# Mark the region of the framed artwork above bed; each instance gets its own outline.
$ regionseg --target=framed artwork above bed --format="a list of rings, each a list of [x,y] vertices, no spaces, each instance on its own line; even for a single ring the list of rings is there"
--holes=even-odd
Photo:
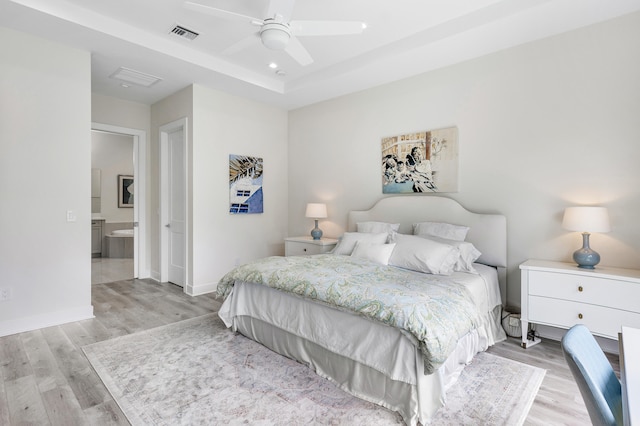
[[[422,193],[445,192],[458,192],[458,166],[459,160],[457,127],[446,128],[409,133],[382,138],[381,144],[382,164],[382,183],[383,193]]]

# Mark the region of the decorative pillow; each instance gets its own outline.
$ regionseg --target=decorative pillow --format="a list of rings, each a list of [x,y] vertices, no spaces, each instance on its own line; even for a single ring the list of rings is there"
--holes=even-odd
[[[359,222],[356,224],[357,228],[357,232],[374,233],[391,232],[398,231],[400,224],[398,223],[391,223],[371,221],[365,222]]]
[[[351,255],[356,244],[359,241],[367,243],[378,244],[383,244],[387,242],[388,232],[379,233],[345,232],[332,252],[334,254],[347,255]]]
[[[413,224],[413,235],[428,235],[458,241],[464,241],[470,228],[465,226],[455,225],[447,223],[435,222],[422,222]]]
[[[390,244],[377,244],[359,241],[355,245],[353,252],[351,254],[352,257],[367,259],[383,265],[388,265],[389,259],[394,249],[395,245],[394,243]]]
[[[458,249],[460,254],[454,266],[454,271],[466,272],[478,274],[473,265],[473,263],[481,256],[481,252],[475,248],[472,243],[463,241],[457,241],[426,235],[420,235],[420,237],[455,247]]]
[[[455,247],[428,239],[415,236],[400,234],[395,234],[395,241],[396,245],[389,260],[389,264],[395,266],[420,272],[444,275],[449,275],[453,273],[455,264],[460,255],[459,250]]]

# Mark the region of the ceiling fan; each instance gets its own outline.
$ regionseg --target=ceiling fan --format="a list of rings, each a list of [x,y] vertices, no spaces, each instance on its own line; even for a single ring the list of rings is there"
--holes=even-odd
[[[257,18],[240,14],[227,10],[217,8],[193,1],[186,1],[184,5],[188,9],[228,20],[243,22],[259,27],[258,31],[228,47],[221,53],[231,54],[250,46],[259,38],[267,48],[275,50],[283,50],[301,65],[306,66],[313,63],[313,58],[297,38],[299,36],[315,36],[338,35],[361,34],[365,27],[364,23],[355,21],[348,21],[290,20],[293,11],[295,0],[270,0],[264,19]]]

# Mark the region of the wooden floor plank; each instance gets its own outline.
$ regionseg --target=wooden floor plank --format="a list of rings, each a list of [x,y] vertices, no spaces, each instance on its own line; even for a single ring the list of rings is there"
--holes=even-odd
[[[31,375],[4,382],[10,419],[9,424],[22,425],[48,425],[50,424],[42,398],[37,386],[35,378]]]
[[[5,388],[5,382],[4,380],[0,380],[0,421],[0,425],[10,425],[10,419],[8,403]],[[2,378],[2,375],[0,373],[0,379]]]
[[[7,381],[14,380],[21,377],[27,376],[32,374],[32,370],[27,355],[25,351],[19,334],[15,334],[0,338],[0,368],[2,371],[2,377]]]
[[[20,336],[27,354],[40,392],[45,392],[60,386],[66,386],[67,382],[64,376],[60,370],[57,362],[41,330],[34,330],[36,331],[27,332],[20,334]]]
[[[51,389],[41,393],[43,402],[51,425],[68,426],[82,426],[88,423],[84,413],[72,389],[67,385]]]
[[[100,404],[111,398],[110,394],[105,389],[101,381],[78,346],[74,345],[59,325],[58,327],[50,327],[42,330],[51,350],[55,355],[58,367],[64,376],[76,397],[80,406],[84,409]]]
[[[122,426],[130,424],[121,410],[115,401],[111,400],[106,402],[84,410],[85,417],[87,420],[87,424],[103,426],[105,425],[112,426]]]

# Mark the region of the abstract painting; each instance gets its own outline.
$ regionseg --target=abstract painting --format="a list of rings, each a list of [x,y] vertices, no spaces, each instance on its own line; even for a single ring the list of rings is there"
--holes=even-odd
[[[134,205],[134,177],[130,175],[118,175],[118,208],[132,208]]]
[[[263,213],[263,159],[258,157],[245,156],[241,155],[229,155],[229,177],[230,205],[229,212],[232,214],[248,214]]]
[[[441,129],[417,132],[382,138],[381,144],[382,162],[382,181],[383,193],[417,193],[458,192],[458,140],[456,127],[450,127]]]

